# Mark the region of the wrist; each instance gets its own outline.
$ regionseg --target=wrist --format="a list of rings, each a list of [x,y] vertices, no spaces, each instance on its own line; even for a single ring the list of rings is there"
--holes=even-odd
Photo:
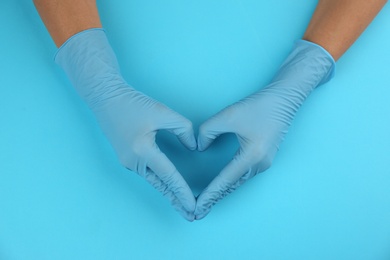
[[[335,64],[334,60],[327,51],[318,45],[304,40],[300,40],[295,43],[293,50],[290,53],[269,85],[258,92],[261,97],[264,93],[271,98],[273,106],[279,111],[287,111],[295,113],[314,89],[330,80],[334,74]],[[287,113],[281,112],[282,115]]]
[[[55,62],[60,65],[81,97],[91,106],[102,100],[106,100],[113,96],[118,95],[118,91],[122,92],[131,89],[122,77],[116,57],[109,43],[104,30],[100,28],[95,28],[86,30],[76,34],[70,38],[60,47],[55,56]]]
[[[288,56],[271,82],[273,83],[282,81],[289,82],[289,84],[282,84],[289,88],[296,88],[296,90],[306,94],[306,96],[317,87],[329,81],[334,76],[335,70],[335,61],[331,55],[322,47],[314,43],[304,40],[299,40],[295,42],[293,49]]]
[[[317,69],[319,69],[317,76],[322,80],[315,86],[317,87],[326,83],[332,79],[335,75],[336,62],[334,58],[325,48],[320,45],[310,41],[304,39],[296,40],[295,46],[301,45],[306,47],[302,47],[303,51],[308,57],[306,58],[311,59],[313,66],[315,65]]]

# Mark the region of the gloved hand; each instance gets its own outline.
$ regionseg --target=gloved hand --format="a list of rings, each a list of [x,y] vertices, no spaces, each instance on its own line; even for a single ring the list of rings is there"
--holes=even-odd
[[[152,99],[129,86],[121,76],[117,61],[104,32],[102,29],[90,29],[77,34],[64,43],[57,53],[55,60],[65,71],[75,88],[94,113],[103,131],[114,148],[121,163],[128,169],[137,173],[144,178],[171,201],[172,205],[189,221],[194,221],[195,198],[188,185],[172,163],[159,149],[155,142],[156,131],[163,129],[175,134],[188,149],[196,150],[196,143],[191,122],[162,104]]]
[[[195,219],[201,219],[207,215],[214,204],[229,194],[250,178],[269,168],[290,125],[297,111],[313,89],[329,80],[333,75],[335,63],[330,54],[320,46],[304,40],[299,40],[269,85],[259,91],[224,109],[208,120],[200,126],[198,140],[198,151],[204,151],[220,135],[226,133],[235,133],[238,139],[240,147],[233,159],[219,174],[198,197],[195,213]]]

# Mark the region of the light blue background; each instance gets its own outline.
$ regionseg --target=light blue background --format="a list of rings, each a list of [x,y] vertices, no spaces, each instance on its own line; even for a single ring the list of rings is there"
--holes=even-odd
[[[80,100],[63,73],[52,61],[56,49],[30,1],[1,0],[0,8],[0,259],[263,259],[390,259],[390,117],[390,9],[387,5],[362,36],[337,64],[336,78],[313,93],[299,112],[271,169],[253,179],[217,205],[205,219],[190,223],[181,218],[161,195],[135,174],[122,169],[88,109]],[[316,5],[316,1],[260,1],[256,0],[226,1],[191,1],[112,0],[98,2],[102,20],[110,41],[118,57],[124,76],[131,85],[166,104],[192,120],[195,127],[222,108],[267,84],[290,50],[294,41],[301,37]],[[197,194],[212,179],[235,152],[238,144],[232,136],[225,137],[205,153],[189,152],[182,148],[175,139],[166,134],[161,134],[158,141]]]

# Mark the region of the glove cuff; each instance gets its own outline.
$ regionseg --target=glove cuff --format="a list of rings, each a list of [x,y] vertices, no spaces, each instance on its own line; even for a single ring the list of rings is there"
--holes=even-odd
[[[319,82],[317,86],[319,86],[326,83],[332,79],[335,75],[336,63],[333,57],[332,56],[326,49],[319,45],[315,43],[306,40],[300,39],[295,42],[295,47],[296,49],[301,48],[305,50],[305,52],[313,56],[318,63],[318,66],[322,66],[325,71],[327,70],[327,72],[323,77],[321,81]]]
[[[60,47],[55,55],[55,62],[64,70],[71,82],[79,94],[92,109],[98,103],[113,96],[118,88],[122,88],[126,83],[122,77],[116,57],[109,43],[104,30],[100,28],[93,28],[77,33],[71,37]]]
[[[60,60],[60,58],[58,57],[56,56],[62,56],[58,54],[60,53],[65,49],[68,44],[74,40],[77,41],[78,38],[82,37],[83,34],[88,34],[94,31],[100,31],[104,33],[105,35],[105,30],[102,28],[91,28],[77,33],[73,35],[64,42],[57,50],[54,56],[54,60],[58,65],[58,63]]]
[[[332,56],[322,47],[314,43],[304,40],[297,40],[292,51],[286,59],[273,79],[272,82],[287,81],[290,88],[297,88],[297,91],[304,93],[306,97],[315,88],[329,81],[334,76],[335,70],[335,62]]]

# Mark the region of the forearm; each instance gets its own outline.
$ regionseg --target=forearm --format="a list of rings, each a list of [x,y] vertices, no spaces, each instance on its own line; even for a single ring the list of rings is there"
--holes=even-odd
[[[90,28],[102,28],[95,0],[34,0],[34,3],[44,23],[57,47],[61,46],[68,38],[77,33]]]
[[[339,59],[356,40],[375,17],[388,0],[320,0],[304,35],[303,39],[316,43],[323,47],[332,55],[335,60]]]

